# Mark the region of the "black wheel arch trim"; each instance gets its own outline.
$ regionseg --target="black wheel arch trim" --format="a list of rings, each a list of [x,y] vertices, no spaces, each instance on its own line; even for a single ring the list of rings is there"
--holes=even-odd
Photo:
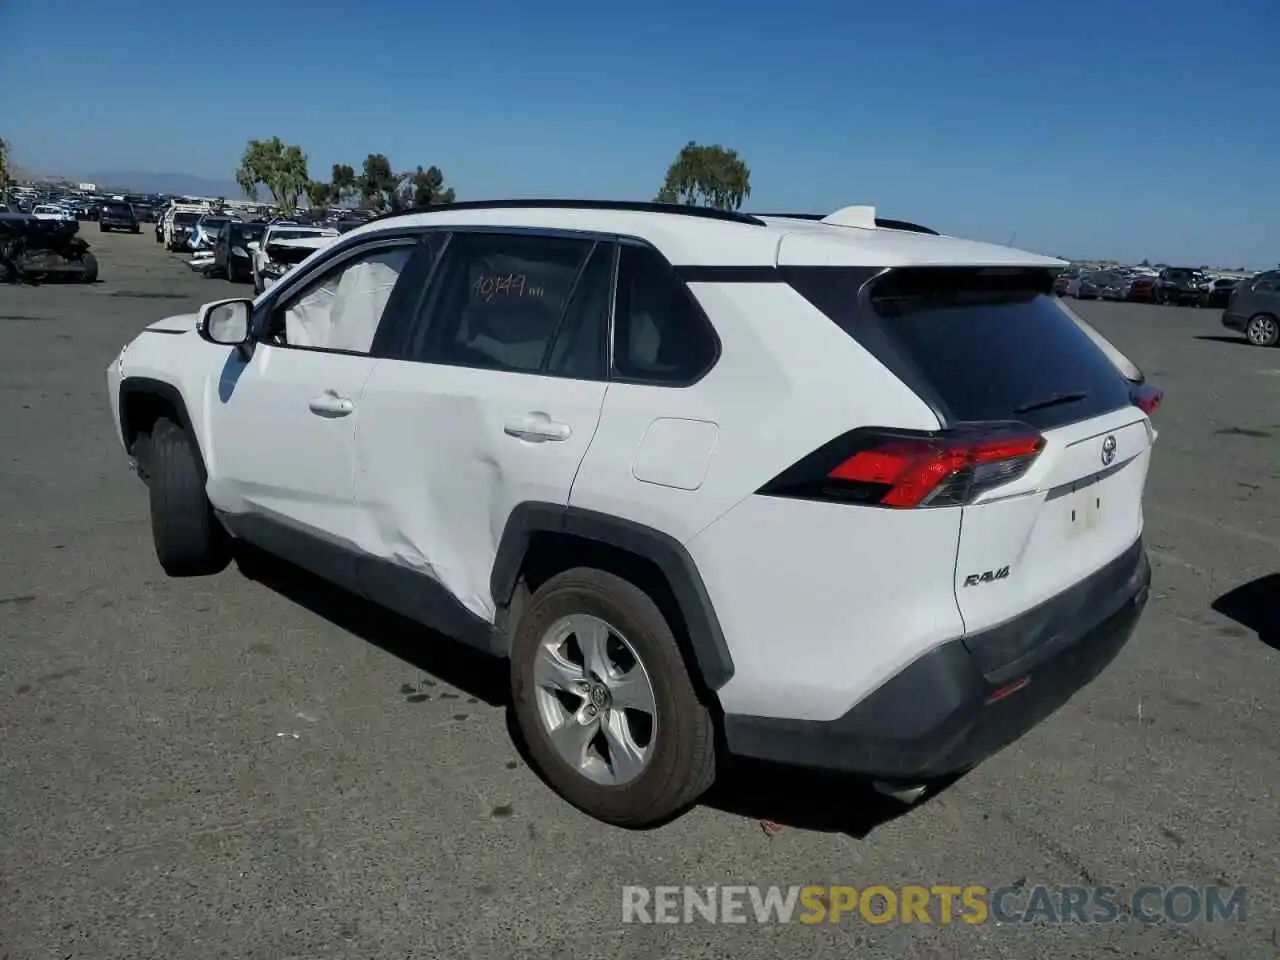
[[[186,431],[195,449],[202,478],[207,478],[205,462],[198,435],[194,429],[183,397],[179,389],[171,383],[147,377],[127,376],[121,382],[119,389],[119,409],[121,433],[122,437],[127,439],[130,431],[127,398],[133,395],[148,395],[160,397],[172,406],[178,418],[178,424]]]
[[[490,587],[496,605],[503,608],[511,602],[531,539],[535,533],[556,533],[576,536],[606,544],[652,562],[665,576],[683,617],[693,655],[702,680],[711,691],[721,689],[735,673],[732,658],[708,592],[691,555],[681,543],[669,535],[640,523],[586,509],[542,502],[522,502],[512,510],[500,539],[491,575]]]

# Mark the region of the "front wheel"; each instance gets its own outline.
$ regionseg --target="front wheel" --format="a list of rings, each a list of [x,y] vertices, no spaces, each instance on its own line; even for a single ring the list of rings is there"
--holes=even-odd
[[[637,828],[659,822],[690,805],[709,788],[715,777],[714,731],[710,713],[697,696],[672,630],[653,599],[628,580],[595,568],[575,568],[551,578],[537,590],[516,629],[511,652],[511,678],[516,718],[534,761],[551,785],[574,805],[604,822]]]
[[[99,269],[97,259],[92,253],[86,252],[81,259],[83,266],[81,277],[81,283],[93,283],[97,281]]]
[[[149,488],[152,535],[158,560],[167,574],[176,577],[193,576],[217,573],[227,566],[231,558],[230,537],[215,516],[205,493],[203,471],[195,444],[185,430],[170,420],[163,417],[157,420],[150,435],[145,461]]]
[[[1274,347],[1280,340],[1280,321],[1268,314],[1257,314],[1251,318],[1246,325],[1245,331],[1248,341],[1255,346],[1268,347]]]
[[[104,224],[100,223],[99,228],[102,233],[110,232],[110,227]]]

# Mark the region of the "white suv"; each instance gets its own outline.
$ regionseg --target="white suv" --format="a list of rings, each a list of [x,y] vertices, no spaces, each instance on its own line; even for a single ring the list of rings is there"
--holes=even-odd
[[[151,325],[109,367],[110,398],[124,444],[148,485],[159,563],[173,576],[222,570],[238,537],[509,662],[515,712],[533,758],[566,798],[601,819],[628,826],[656,822],[687,806],[709,786],[724,752],[860,774],[904,795],[964,770],[1023,734],[1097,674],[1127,640],[1147,597],[1150,572],[1141,541],[1143,491],[1155,432],[1148,416],[1159,396],[1130,364],[1048,292],[1064,262],[876,218],[871,208],[849,208],[822,220],[646,204],[524,201],[463,203],[375,220],[316,252],[257,300],[227,300]]]

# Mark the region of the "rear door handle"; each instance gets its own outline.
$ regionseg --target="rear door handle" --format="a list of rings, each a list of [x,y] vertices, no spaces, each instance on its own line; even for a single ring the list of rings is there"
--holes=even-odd
[[[311,412],[321,416],[333,418],[346,416],[355,410],[353,400],[338,396],[334,391],[326,391],[320,395],[309,399],[308,406]]]
[[[504,432],[509,436],[532,442],[563,441],[569,439],[572,433],[571,427],[567,424],[552,421],[545,413],[537,412],[507,422],[504,426]]]

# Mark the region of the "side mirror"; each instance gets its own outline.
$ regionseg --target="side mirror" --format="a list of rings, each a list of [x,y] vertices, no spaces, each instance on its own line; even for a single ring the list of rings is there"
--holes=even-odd
[[[256,252],[260,249],[260,243],[256,240],[252,240],[247,243],[247,248],[249,251]]]
[[[246,346],[250,341],[250,324],[253,302],[247,299],[234,299],[207,304],[201,310],[197,324],[198,333],[205,340],[216,345],[229,346]]]

